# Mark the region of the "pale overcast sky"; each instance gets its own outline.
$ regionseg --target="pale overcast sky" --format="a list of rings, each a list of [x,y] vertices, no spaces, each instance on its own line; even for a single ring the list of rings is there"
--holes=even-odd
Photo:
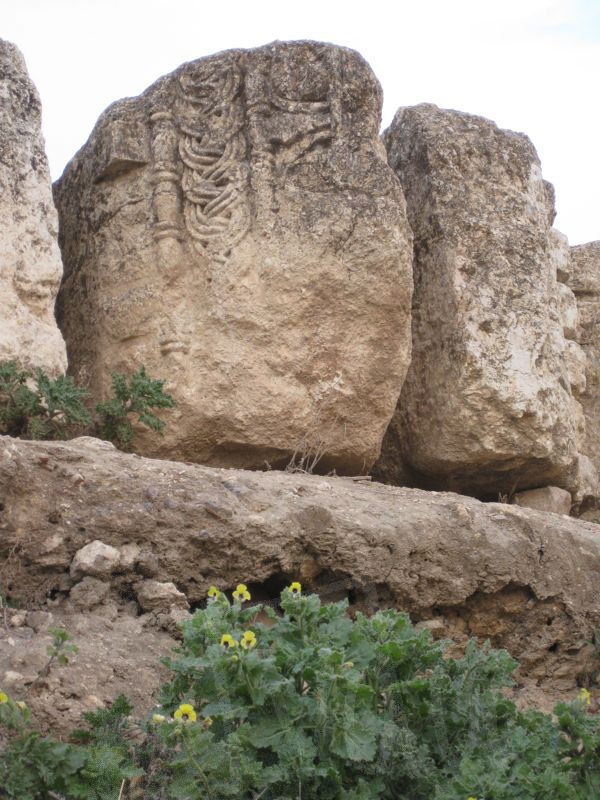
[[[255,0],[0,0],[0,36],[17,44],[24,54],[43,101],[43,125],[53,178],[59,177],[66,163],[87,138],[99,114],[112,101],[139,93],[157,78],[186,61],[233,47],[252,47],[278,39],[312,39],[332,42],[357,49],[369,61],[385,91],[383,124],[388,124],[398,106],[427,102],[489,117],[503,127],[528,133],[539,151],[545,176],[556,186],[558,215],[555,225],[575,244],[600,238],[600,0],[361,0],[304,0],[297,2]]]

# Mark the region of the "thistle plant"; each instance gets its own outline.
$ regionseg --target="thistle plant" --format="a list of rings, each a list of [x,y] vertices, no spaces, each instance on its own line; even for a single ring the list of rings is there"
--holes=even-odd
[[[85,389],[77,388],[70,377],[62,376],[52,379],[40,368],[34,372],[20,369],[15,361],[0,363],[0,433],[32,439],[65,439],[76,429],[84,427],[91,423],[91,417],[83,402],[88,393]]]
[[[164,381],[149,377],[142,365],[131,377],[117,372],[112,375],[112,395],[96,406],[95,420],[84,404],[89,391],[76,386],[71,376],[62,376],[52,379],[41,369],[33,371],[20,369],[15,361],[0,362],[0,434],[29,439],[66,439],[86,432],[99,435],[126,450],[130,448],[135,431],[134,424],[142,425],[162,435],[166,424],[153,411],[175,407],[175,402],[171,395],[164,392]]]
[[[165,424],[153,411],[160,409],[171,408],[176,405],[172,396],[163,390],[165,381],[154,379],[147,375],[142,365],[131,377],[118,373],[112,373],[113,394],[108,400],[98,404],[96,408],[99,418],[99,427],[102,437],[113,442],[122,449],[129,449],[134,434],[133,420],[162,435]]]

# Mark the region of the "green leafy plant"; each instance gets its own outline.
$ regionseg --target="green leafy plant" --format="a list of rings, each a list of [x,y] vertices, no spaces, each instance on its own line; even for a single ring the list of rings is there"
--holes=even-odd
[[[84,715],[89,729],[73,733],[73,744],[57,743],[30,732],[16,714],[26,714],[0,692],[0,736],[4,725],[9,732],[0,759],[0,787],[9,786],[8,800],[46,800],[53,797],[93,800],[337,800],[596,800],[600,795],[600,718],[590,713],[591,692],[584,688],[572,703],[557,705],[554,718],[536,711],[521,712],[503,694],[516,663],[504,652],[470,643],[462,659],[446,658],[443,643],[433,641],[427,631],[416,631],[406,615],[390,610],[350,619],[346,602],[322,605],[317,595],[304,596],[295,582],[281,595],[281,611],[247,605],[251,593],[240,583],[230,600],[213,587],[206,606],[183,625],[183,642],[167,665],[173,676],[160,690],[160,705],[147,721],[132,722],[130,704],[120,696],[111,707]],[[268,615],[270,624],[258,623],[257,614]],[[26,790],[16,791],[21,779]]]
[[[133,709],[125,696],[120,694],[109,708],[91,712],[86,712],[83,716],[88,725],[88,729],[78,729],[72,733],[74,741],[84,745],[88,758],[80,773],[80,778],[84,787],[93,787],[96,794],[90,796],[102,800],[108,800],[119,795],[125,781],[143,774],[143,770],[133,765],[131,754],[131,727],[130,716]]]
[[[52,380],[41,368],[33,372],[19,369],[15,361],[0,363],[0,433],[34,439],[65,439],[77,426],[85,426],[91,424],[91,418],[82,401],[87,395],[86,390],[77,388],[69,376],[60,376]]]
[[[91,730],[75,732],[74,739],[80,738],[82,745],[55,741],[31,730],[29,709],[24,702],[15,702],[0,690],[0,796],[6,800],[119,800],[125,782],[141,772],[130,764],[127,744],[124,738],[127,728],[126,716],[132,709],[123,697],[118,698],[111,708],[84,714]]]
[[[28,387],[27,383],[32,377],[31,373],[20,369],[15,361],[0,362],[0,433],[17,436],[26,431],[29,417],[34,413],[38,402],[36,394]]]
[[[48,676],[55,665],[64,666],[69,663],[69,656],[78,653],[78,647],[72,643],[72,635],[64,628],[51,627],[47,630],[53,637],[52,642],[47,648],[48,659],[46,663],[39,671],[36,677],[29,687],[27,692],[31,692],[42,680]]]
[[[113,395],[106,401],[98,404],[96,408],[99,416],[99,425],[102,437],[125,449],[130,446],[134,433],[132,421],[136,421],[162,435],[165,424],[152,410],[157,409],[172,408],[176,404],[171,395],[163,391],[165,381],[154,379],[147,375],[142,365],[130,378],[120,373],[112,373]]]
[[[406,615],[390,610],[350,620],[345,602],[322,606],[317,595],[303,597],[298,583],[281,594],[281,616],[266,608],[271,627],[256,622],[260,607],[243,608],[246,587],[240,586],[233,603],[214,589],[212,600],[183,627],[184,639],[177,658],[167,662],[175,676],[161,691],[162,710],[148,734],[154,748],[146,758],[148,796],[193,800],[201,798],[329,799],[450,800],[472,797],[490,800],[541,800],[548,797],[576,800],[597,799],[600,774],[600,720],[587,713],[586,696],[559,708],[559,722],[536,712],[522,713],[501,694],[517,664],[504,652],[470,643],[462,660],[446,659],[443,644],[432,641],[427,631],[417,632]]]
[[[113,394],[106,400],[96,406],[97,420],[93,419],[83,403],[89,392],[76,386],[71,377],[62,376],[52,379],[41,369],[35,371],[21,370],[15,361],[0,363],[0,434],[31,439],[64,439],[87,431],[99,434],[123,449],[129,449],[134,435],[134,423],[141,424],[162,435],[166,424],[155,414],[154,410],[175,407],[175,400],[163,390],[164,381],[151,378],[142,366],[130,377],[117,372],[112,375]]]
[[[69,663],[69,656],[78,653],[78,647],[72,643],[72,635],[64,628],[52,627],[48,629],[53,638],[52,644],[48,646],[47,651],[49,659],[43,670],[43,675],[48,675],[54,663],[63,666]]]

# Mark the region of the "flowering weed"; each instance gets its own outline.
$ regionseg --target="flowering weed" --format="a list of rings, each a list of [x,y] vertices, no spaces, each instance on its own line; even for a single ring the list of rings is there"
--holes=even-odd
[[[29,710],[18,706],[0,687],[0,731],[6,731],[4,752],[0,753],[0,786],[8,800],[44,800],[55,796],[76,800],[306,800],[599,800],[600,794],[600,718],[590,713],[592,691],[585,689],[569,704],[557,705],[554,718],[536,711],[521,712],[501,693],[517,664],[504,652],[470,643],[462,660],[446,658],[443,643],[433,642],[428,631],[416,631],[406,615],[390,610],[350,619],[346,602],[322,605],[318,596],[304,594],[297,581],[281,594],[281,616],[271,609],[248,605],[248,588],[240,583],[230,600],[213,586],[206,605],[183,625],[183,642],[167,665],[174,677],[162,687],[156,708],[145,721],[134,722],[126,698],[118,698],[111,708],[85,715],[90,730],[75,733],[76,744],[55,743],[27,730]],[[257,621],[266,613],[272,625]]]

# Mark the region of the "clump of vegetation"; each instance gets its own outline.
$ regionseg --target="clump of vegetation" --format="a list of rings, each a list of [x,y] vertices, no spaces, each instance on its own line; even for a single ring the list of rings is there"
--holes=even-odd
[[[99,426],[102,437],[113,442],[123,449],[128,449],[134,435],[132,419],[162,435],[166,424],[151,410],[175,407],[175,402],[171,395],[164,392],[164,381],[151,378],[146,373],[143,365],[129,379],[122,373],[112,373],[113,395],[106,401],[98,404],[96,408],[99,415]]]
[[[445,658],[443,644],[433,641],[427,631],[416,631],[406,615],[390,610],[349,619],[345,603],[322,605],[316,595],[304,596],[299,583],[293,583],[281,596],[281,615],[257,605],[248,608],[249,590],[241,583],[230,601],[213,586],[206,608],[198,611],[183,627],[183,642],[174,658],[166,661],[174,676],[160,691],[160,705],[146,721],[132,722],[130,705],[120,697],[110,709],[85,715],[90,730],[77,733],[74,745],[59,744],[20,731],[0,756],[0,781],[8,799],[35,800],[54,795],[91,800],[226,800],[539,800],[596,800],[600,795],[600,716],[589,714],[590,692],[584,688],[572,703],[557,705],[554,718],[536,711],[520,712],[502,693],[516,664],[506,653],[470,643],[462,660]],[[17,790],[19,770],[25,772],[24,737],[33,737],[24,781],[45,773],[44,789],[37,793]],[[272,618],[270,627],[256,621],[261,610]]]
[[[81,735],[82,745],[62,742],[43,737],[31,729],[29,708],[24,701],[14,701],[0,690],[0,797],[11,800],[116,800],[125,782],[141,772],[131,766],[130,745],[121,735],[125,717],[132,709],[124,698],[117,698],[111,709],[83,715],[93,730]]]
[[[0,434],[30,439],[65,439],[84,433],[97,434],[125,450],[130,447],[134,434],[133,423],[139,423],[162,435],[165,423],[152,411],[176,406],[172,396],[164,392],[164,381],[150,378],[142,365],[130,378],[118,372],[112,375],[113,394],[105,401],[96,406],[95,420],[85,406],[84,401],[88,394],[87,390],[76,386],[71,377],[62,376],[52,379],[40,368],[34,372],[20,369],[15,361],[0,363]]]
[[[83,402],[87,394],[86,390],[77,387],[69,376],[60,376],[52,380],[40,368],[34,372],[19,369],[15,361],[0,363],[0,433],[18,437],[33,439],[66,439],[74,428],[91,425],[92,419]]]

